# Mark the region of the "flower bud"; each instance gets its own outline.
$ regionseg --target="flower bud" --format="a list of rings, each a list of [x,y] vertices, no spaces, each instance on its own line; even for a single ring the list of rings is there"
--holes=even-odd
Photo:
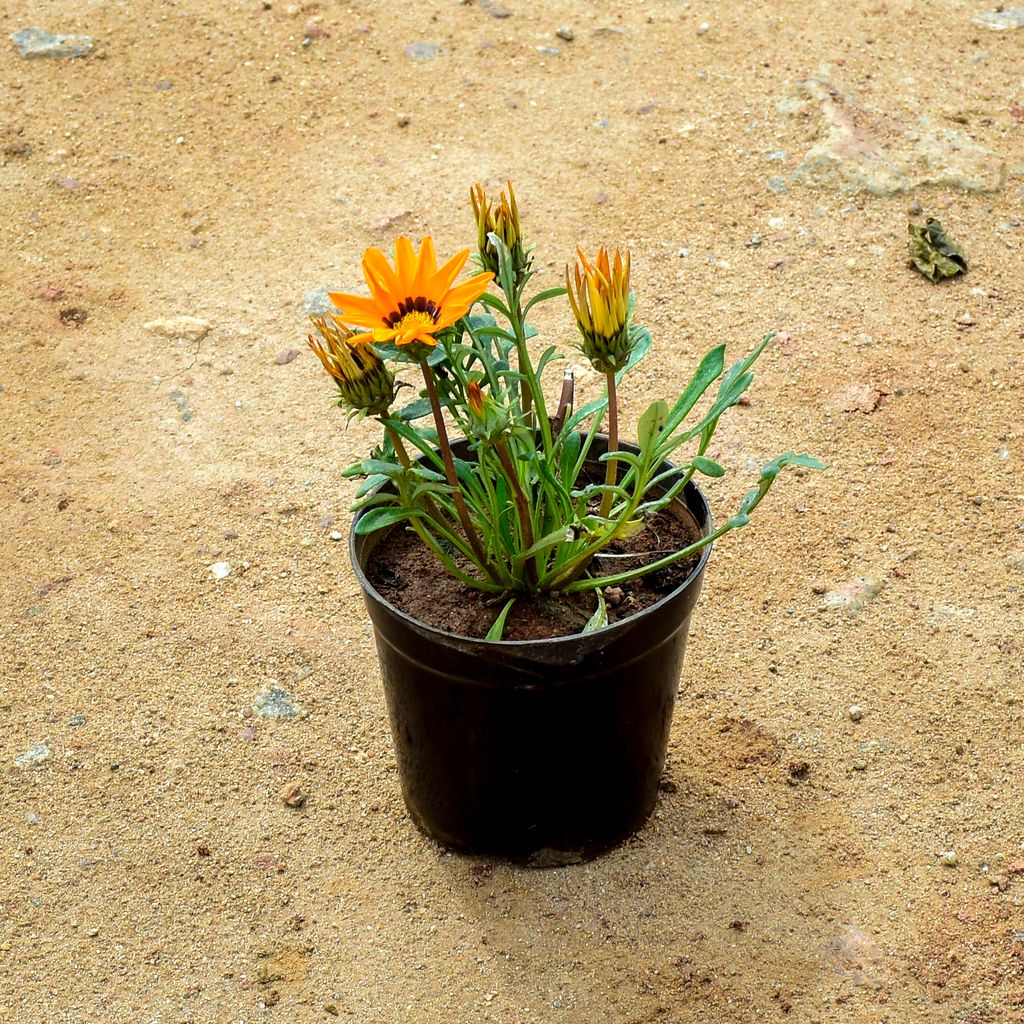
[[[339,392],[339,404],[354,413],[359,412],[371,415],[382,415],[387,413],[395,397],[395,383],[393,375],[369,343],[351,344],[353,333],[335,316],[314,315],[310,318],[321,337],[308,336],[308,343],[337,385]]]
[[[624,261],[620,251],[615,250],[614,261],[610,261],[607,250],[601,246],[593,266],[589,263],[581,250],[577,250],[580,262],[575,268],[574,282],[566,267],[566,280],[568,296],[581,336],[580,349],[598,371],[605,374],[617,372],[625,366],[633,346],[630,334],[630,297],[629,292],[630,256],[627,249]]]
[[[487,443],[495,443],[508,431],[509,421],[507,412],[500,404],[487,397],[477,382],[470,382],[467,386],[467,400],[469,415],[469,432],[475,437]]]
[[[530,270],[531,257],[524,247],[518,208],[511,182],[508,182],[507,193],[503,192],[495,205],[487,201],[482,185],[478,183],[473,186],[470,195],[477,227],[477,240],[479,256],[484,270],[489,271],[497,278],[499,270],[498,252],[493,242],[488,236],[493,233],[506,245],[510,253],[514,279],[517,286]]]

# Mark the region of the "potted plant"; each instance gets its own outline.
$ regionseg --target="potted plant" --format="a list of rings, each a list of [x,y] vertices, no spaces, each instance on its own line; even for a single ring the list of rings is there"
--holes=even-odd
[[[675,402],[654,401],[637,421],[633,445],[620,441],[618,385],[650,348],[651,334],[635,322],[629,252],[580,257],[561,286],[529,294],[533,254],[524,241],[512,184],[492,203],[478,184],[471,191],[481,272],[458,284],[469,249],[439,265],[429,236],[416,251],[407,237],[396,240],[393,264],[375,247],[367,250],[361,263],[370,296],[329,293],[339,313],[312,318],[318,333],[308,340],[339,389],[336,401],[352,415],[376,418],[382,429],[381,444],[345,474],[361,478],[350,540],[351,559],[373,624],[404,796],[416,825],[453,848],[545,865],[586,858],[621,841],[644,824],[656,800],[689,623],[713,541],[745,524],[784,466],[822,467],[808,455],[786,453],[768,463],[736,512],[716,528],[694,477],[726,472],[708,453],[720,416],[739,402],[752,380],[751,368],[772,335],[726,370],[723,345],[709,351]],[[554,345],[540,350],[527,319],[538,305],[567,297],[576,347],[602,377],[602,393],[578,402],[572,369],[564,369],[556,402],[541,378],[559,355]],[[399,403],[402,373],[415,380],[411,401]],[[697,414],[698,403],[717,382],[717,392]]]

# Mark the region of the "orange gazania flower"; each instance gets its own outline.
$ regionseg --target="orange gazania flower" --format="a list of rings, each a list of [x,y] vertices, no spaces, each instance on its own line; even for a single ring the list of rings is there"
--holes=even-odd
[[[394,341],[397,345],[408,345],[418,341],[431,346],[436,344],[435,334],[465,315],[493,278],[492,273],[480,273],[458,286],[452,287],[469,254],[468,248],[459,253],[438,269],[432,238],[424,237],[418,256],[409,239],[403,236],[395,242],[395,266],[391,266],[382,252],[375,247],[367,248],[362,261],[362,269],[371,293],[370,299],[346,293],[329,293],[329,297],[348,323],[367,330],[350,338],[350,343]]]

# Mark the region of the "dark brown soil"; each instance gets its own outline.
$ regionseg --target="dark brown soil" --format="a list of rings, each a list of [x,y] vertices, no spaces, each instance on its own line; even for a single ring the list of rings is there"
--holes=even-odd
[[[484,637],[507,601],[507,596],[483,593],[453,579],[412,531],[396,528],[373,551],[367,571],[367,578],[386,599],[406,613],[427,624],[460,636]],[[680,507],[674,513],[664,509],[653,516],[641,532],[626,542],[611,544],[604,556],[594,560],[593,571],[608,576],[639,565],[651,563],[700,539],[700,529],[687,511]],[[570,595],[559,594],[518,599],[513,606],[504,629],[504,640],[535,640],[580,633],[597,607],[594,593]],[[685,581],[700,559],[699,552],[681,562],[619,586],[605,589],[608,618],[613,623],[649,607]]]

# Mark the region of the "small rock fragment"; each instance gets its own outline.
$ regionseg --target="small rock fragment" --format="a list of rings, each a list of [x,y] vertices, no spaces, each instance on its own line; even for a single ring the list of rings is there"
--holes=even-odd
[[[325,286],[314,290],[309,291],[304,294],[302,304],[304,312],[311,314],[322,314],[334,311],[334,306],[330,301],[328,295],[328,290]]]
[[[958,856],[955,850],[950,850],[948,851],[944,851],[939,854],[940,863],[949,867],[955,867],[958,863]]]
[[[88,313],[85,309],[78,307],[68,307],[60,309],[59,318],[62,324],[78,327],[82,326],[88,319]]]
[[[866,415],[875,411],[879,406],[883,397],[881,391],[869,384],[852,384],[841,391],[833,397],[829,404],[834,409],[841,412],[859,412]]]
[[[211,328],[211,324],[207,321],[191,316],[176,316],[178,317],[163,318],[144,323],[143,328],[151,333],[168,338],[197,342],[204,338]]]
[[[408,44],[405,48],[405,54],[412,59],[420,61],[429,61],[434,59],[437,55],[440,48],[435,44],[428,42],[421,41]]]
[[[292,695],[281,687],[275,685],[271,685],[255,697],[253,702],[252,709],[256,717],[264,719],[277,720],[290,720],[300,714],[301,708],[296,704]]]
[[[64,35],[50,33],[36,26],[29,26],[15,32],[9,37],[18,49],[24,59],[51,58],[68,58],[85,57],[93,52],[94,46],[92,38],[84,35],[68,34]]]
[[[287,807],[292,808],[301,808],[306,802],[307,796],[298,782],[286,784],[280,792],[280,798]]]
[[[279,365],[284,365],[290,363],[296,359],[299,354],[299,349],[288,349],[279,352],[275,358],[275,363]]]
[[[1010,8],[999,8],[993,11],[982,13],[972,19],[972,23],[994,31],[1003,31],[1024,28],[1024,5]]]
[[[209,566],[209,570],[215,579],[219,580],[227,577],[231,572],[231,564],[225,561],[218,561]]]
[[[854,579],[827,593],[824,598],[824,604],[826,608],[844,611],[849,617],[854,617],[860,613],[868,603],[880,593],[884,585],[882,581],[875,579],[861,577]]]
[[[573,30],[570,25],[561,25],[556,30],[555,35],[559,38],[567,42],[572,42],[575,38]]]
[[[864,711],[861,706],[854,704],[849,707],[847,713],[850,720],[854,722],[859,722],[863,717]]]
[[[504,19],[512,16],[512,12],[508,9],[494,0],[478,0],[478,6],[493,17],[497,19]]]
[[[48,743],[44,741],[14,758],[14,765],[20,768],[28,768],[40,766],[48,761],[52,758],[52,752]]]

